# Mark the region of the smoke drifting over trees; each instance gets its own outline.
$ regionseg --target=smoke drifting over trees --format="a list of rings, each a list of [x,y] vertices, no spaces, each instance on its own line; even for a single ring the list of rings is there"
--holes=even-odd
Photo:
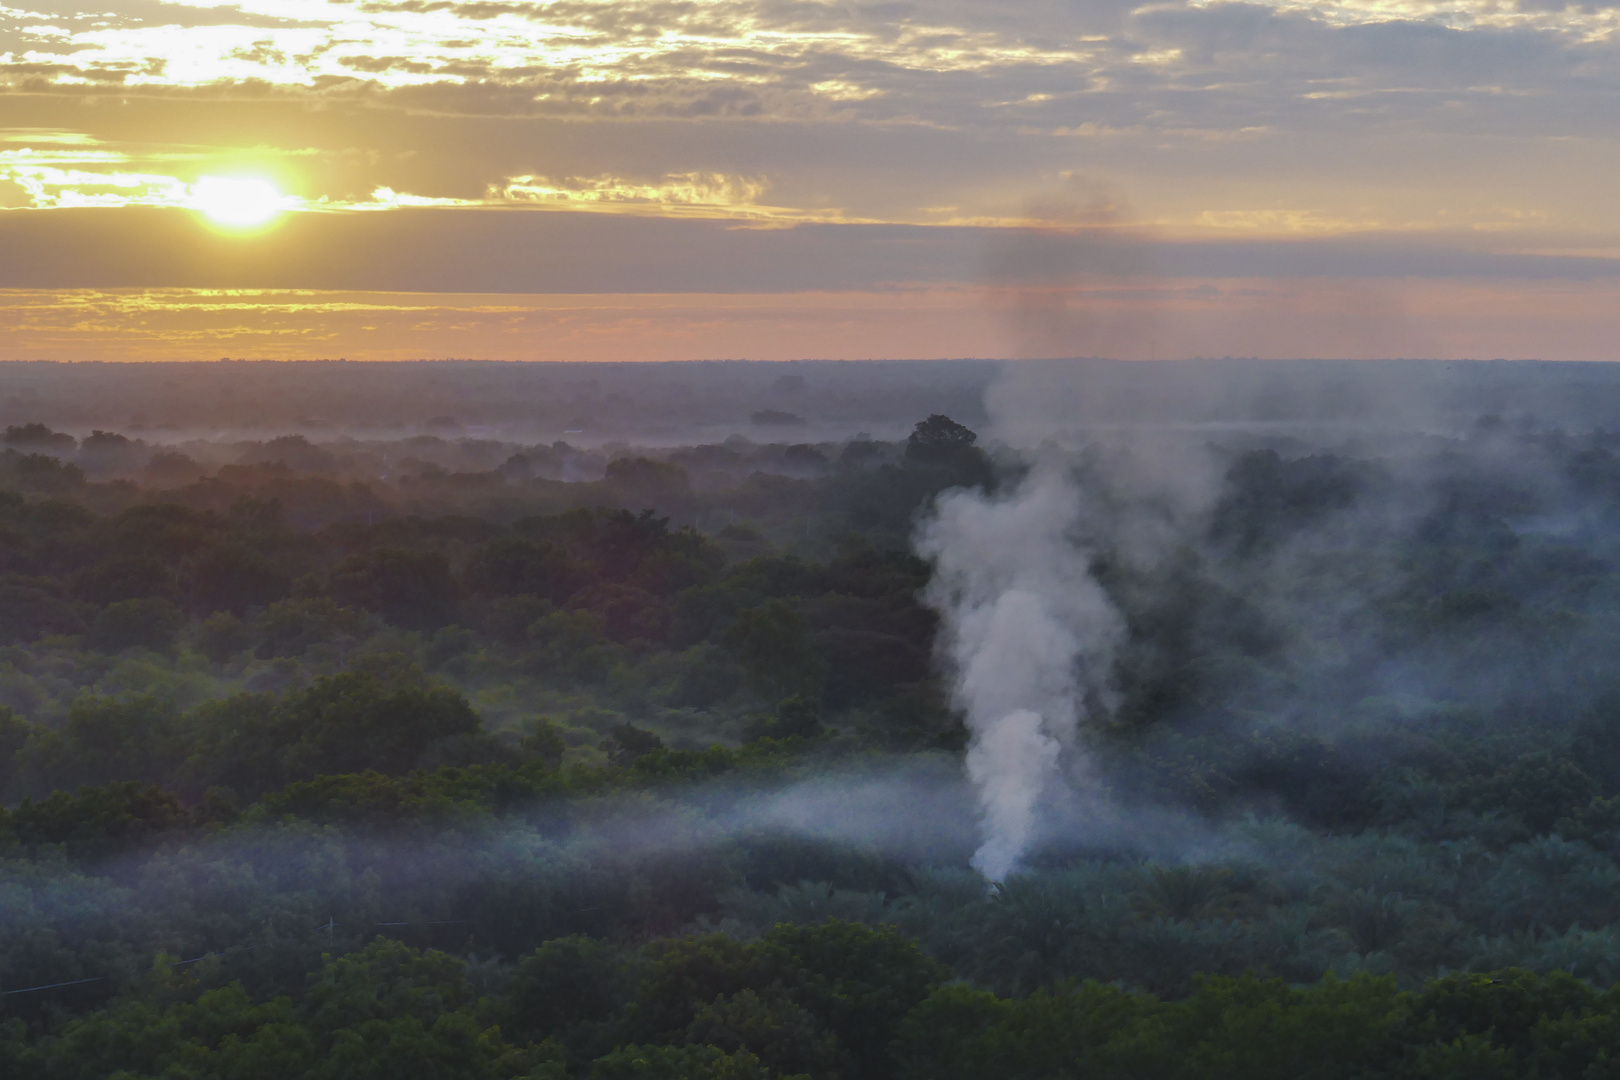
[[[161,1075],[202,1059],[219,1075],[325,1075],[410,1045],[459,1076],[1064,1076],[1082,1067],[1129,1076],[1488,1075],[1586,1076],[1605,1065],[1620,963],[1620,453],[1620,374],[1583,366],[1214,362],[1157,366],[1074,361],[1032,365],[726,366],[739,380],[725,395],[675,369],[408,368],[414,413],[210,421],[170,368],[127,372],[127,395],[75,399],[75,370],[6,369],[0,482],[0,1063],[24,1076]],[[548,379],[596,378],[612,432],[577,424],[585,398],[520,390]],[[198,368],[196,387],[276,385],[284,370]],[[388,388],[390,371],[332,364],[314,384]],[[270,418],[306,409],[265,397]]]

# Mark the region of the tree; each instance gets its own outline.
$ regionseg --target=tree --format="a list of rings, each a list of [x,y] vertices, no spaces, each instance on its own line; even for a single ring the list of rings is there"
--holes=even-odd
[[[376,618],[354,609],[341,606],[327,596],[305,599],[290,599],[274,603],[252,620],[252,629],[258,639],[258,652],[263,658],[297,656],[317,646],[335,643],[353,642],[376,628]]]
[[[571,936],[548,941],[519,962],[508,987],[508,1012],[502,1024],[514,1037],[538,1042],[551,1036],[561,1042],[574,1060],[591,1060],[607,1052],[623,1038],[619,1015],[633,1000],[645,967],[639,953],[584,936]]]
[[[730,1054],[715,1046],[639,1046],[631,1044],[600,1058],[591,1067],[588,1080],[770,1080],[771,1075],[756,1056],[745,1050]],[[809,1080],[801,1078],[779,1076],[776,1080]]]
[[[508,534],[491,541],[474,552],[467,565],[464,578],[468,587],[475,593],[496,596],[532,595],[560,604],[579,587],[582,581],[582,568],[558,545],[547,540],[535,541]]]
[[[627,723],[612,728],[600,746],[614,765],[625,767],[632,765],[637,759],[664,746],[662,739],[654,732]]]
[[[701,708],[709,708],[730,697],[741,685],[741,672],[735,660],[724,650],[709,642],[703,642],[682,653],[682,665],[671,689],[669,700],[671,705]]]
[[[190,456],[178,451],[161,451],[152,455],[144,470],[144,478],[148,484],[159,487],[176,487],[198,480],[207,470]]]
[[[73,593],[80,599],[104,605],[124,600],[158,596],[172,599],[176,597],[175,575],[161,560],[147,555],[112,556],[73,577]]]
[[[251,798],[286,781],[283,757],[286,751],[287,733],[279,721],[275,697],[261,693],[242,693],[203,703],[186,718],[191,751],[186,767],[186,777],[196,791],[220,785],[243,797]]]
[[[606,676],[612,650],[606,638],[606,620],[593,612],[561,610],[548,612],[528,627],[527,634],[533,645],[527,657],[528,664],[535,670],[561,679],[584,683],[597,682]]]
[[[185,754],[179,713],[173,702],[152,694],[124,697],[82,695],[74,701],[59,732],[38,732],[52,737],[31,740],[19,760],[49,787],[131,780],[167,781]]]
[[[13,788],[16,775],[19,755],[33,731],[33,725],[17,715],[8,707],[0,706],[0,806],[16,797]]]
[[[11,476],[17,488],[23,491],[52,496],[65,495],[85,486],[86,476],[77,465],[64,463],[53,456],[43,453],[19,454],[14,450],[8,450],[0,458],[0,463]]]
[[[8,425],[0,439],[6,446],[52,454],[72,453],[77,444],[72,435],[55,431],[42,423],[35,422],[22,425]]]
[[[948,977],[948,969],[924,955],[915,942],[890,925],[875,929],[856,923],[831,919],[815,927],[779,925],[768,934],[758,947],[784,984],[794,989],[794,999],[831,1029],[852,1062],[851,1077],[876,1078],[892,1076],[895,1064],[889,1050],[905,1015]]]
[[[387,773],[400,773],[414,767],[433,743],[478,733],[479,718],[462,695],[446,687],[433,686],[419,678],[386,682],[367,671],[350,671],[319,679],[307,689],[290,696],[277,711],[276,723],[290,742],[285,754],[290,777],[373,769]]]
[[[44,588],[20,584],[0,584],[0,644],[32,642],[44,634],[75,634],[85,630],[84,607],[63,599]]]
[[[201,653],[215,663],[222,663],[251,646],[253,642],[247,626],[243,621],[227,611],[217,611],[200,621],[192,638],[193,646]]]
[[[533,721],[530,731],[520,740],[519,751],[524,757],[537,759],[553,770],[559,767],[568,749],[568,744],[560,726],[546,717],[540,717]]]
[[[734,1055],[754,1054],[772,1075],[838,1076],[846,1062],[837,1039],[816,1017],[793,1000],[793,994],[777,988],[751,989],[720,997],[699,1010],[686,1032],[687,1044],[714,1046]]]
[[[250,607],[263,607],[287,597],[291,588],[290,578],[264,557],[243,547],[234,545],[210,545],[188,559],[181,569],[181,586],[188,608],[201,616],[221,610],[240,615]]]
[[[173,648],[185,621],[184,613],[170,600],[160,597],[146,597],[110,603],[96,617],[90,628],[87,641],[92,647],[111,652],[137,646],[159,652],[167,652]]]
[[[1485,1035],[1485,1042],[1526,1057],[1535,1050],[1540,1029],[1550,1017],[1580,1016],[1597,1004],[1598,994],[1587,984],[1561,971],[1544,978],[1522,969],[1511,969],[1491,974],[1455,974],[1432,981],[1412,1002],[1408,1018],[1398,1037],[1405,1043],[1449,1045],[1471,1035]]]
[[[740,612],[724,637],[755,691],[769,700],[778,701],[797,692],[814,692],[823,674],[820,660],[812,648],[805,620],[791,603],[782,599],[771,599],[760,605]]]
[[[615,459],[606,466],[606,481],[628,494],[651,499],[675,497],[687,494],[691,488],[688,473],[680,465],[652,460],[645,457]]]
[[[908,462],[946,465],[954,463],[973,447],[977,440],[977,433],[942,414],[934,414],[916,424],[906,444],[904,455]]]
[[[751,740],[763,737],[776,739],[795,738],[815,738],[822,734],[821,710],[817,703],[802,696],[796,695],[785,699],[778,704],[774,715],[760,718],[748,727],[744,737]]]
[[[447,558],[439,553],[388,547],[382,547],[348,559],[332,571],[329,592],[339,603],[361,607],[376,612],[395,625],[409,629],[434,630],[455,620],[456,589]]]
[[[26,800],[3,819],[7,831],[26,848],[49,844],[61,845],[72,858],[97,859],[126,851],[190,820],[176,797],[160,788],[131,781],[78,789],[77,794],[59,790],[39,802]]]
[[[1451,786],[1450,794],[1453,801],[1482,813],[1505,810],[1518,816],[1535,833],[1546,833],[1559,820],[1588,805],[1599,792],[1599,784],[1573,762],[1555,757],[1545,750],[1522,755],[1510,765],[1488,776],[1471,776]]]

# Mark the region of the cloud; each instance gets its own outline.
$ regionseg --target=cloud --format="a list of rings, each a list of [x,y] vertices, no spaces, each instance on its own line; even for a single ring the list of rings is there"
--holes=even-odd
[[[621,213],[657,213],[679,216],[722,217],[765,224],[843,218],[837,211],[807,212],[761,204],[760,197],[770,188],[767,179],[710,172],[683,172],[646,180],[612,175],[551,177],[523,174],[490,184],[481,198],[416,195],[383,185],[358,198],[284,196],[282,210],[314,212],[383,211],[410,208],[531,208]],[[52,209],[135,206],[197,208],[197,184],[170,174],[130,171],[134,161],[128,153],[101,147],[95,139],[82,135],[14,129],[11,135],[0,134],[0,143],[15,141],[38,144],[0,152],[0,206]],[[206,165],[208,154],[168,152],[144,154],[143,163],[184,162],[200,170]],[[18,194],[10,200],[5,196],[8,184]]]
[[[656,182],[640,183],[611,176],[585,178],[569,177],[557,180],[532,175],[511,178],[495,191],[505,200],[523,202],[610,203],[645,203],[674,206],[747,207],[754,205],[770,185],[761,178],[729,177],[722,174],[687,173],[667,176]]]
[[[786,0],[459,3],[410,0],[361,4],[324,0],[248,0],[241,4],[126,5],[107,16],[0,14],[0,58],[15,77],[67,90],[109,80],[147,93],[248,81],[314,95],[394,95],[413,106],[532,115],[806,118],[976,126],[1004,123],[1009,109],[1050,130],[1093,123],[1173,129],[1169,114],[1187,111],[1187,89],[1202,89],[1196,111],[1232,124],[1238,112],[1288,114],[1305,93],[1341,78],[1368,92],[1428,87],[1481,96],[1514,89],[1576,93],[1613,88],[1613,74],[1602,71],[1620,18],[1613,7],[1512,7],[1489,0],[1383,3],[1360,0],[1277,0],[1273,3],[1064,4],[1051,0],[997,6],[954,0],[878,5]],[[1365,111],[1318,97],[1316,111],[1348,121]]]
[[[1620,277],[1620,258],[1526,253],[1481,243],[1469,233],[1411,238],[1374,235],[1288,240],[1177,240],[1113,228],[1027,229],[867,224],[798,224],[776,229],[737,229],[729,220],[577,213],[529,213],[520,209],[403,207],[388,213],[289,213],[262,236],[217,236],[184,210],[142,207],[0,213],[0,288],[295,288],[446,292],[578,293],[689,292],[728,293],[876,289],[919,283],[1006,288],[1056,288],[1177,279],[1492,279],[1594,281]]]
[[[95,14],[0,12],[0,85],[11,84],[8,107],[51,112],[42,97],[160,103],[219,140],[230,127],[205,113],[239,115],[260,103],[284,102],[314,124],[315,111],[354,118],[344,147],[401,137],[432,119],[530,121],[533,132],[460,147],[462,176],[452,188],[427,185],[388,165],[323,187],[312,180],[304,197],[349,203],[382,186],[428,198],[476,199],[512,178],[629,177],[642,184],[689,172],[768,177],[776,205],[802,219],[837,207],[844,218],[929,221],[922,207],[951,207],[954,220],[1008,219],[1032,187],[1075,165],[1163,190],[1230,171],[1254,187],[1284,176],[1328,193],[1348,156],[1403,173],[1383,184],[1431,201],[1479,179],[1472,157],[1516,158],[1551,138],[1612,140],[1618,10],[1612,6],[1516,7],[1491,0],[1129,3],[1034,0],[1006,6],[950,0],[864,5],[802,0],[625,0],[616,3],[261,0],[233,4],[121,0]],[[538,124],[596,122],[593,138],[613,143],[612,125],[676,128],[728,122],[734,129],[701,135],[709,155],[644,152],[632,159],[555,162]],[[1210,213],[1251,215],[1277,207],[1229,199],[1197,206],[1184,191],[1138,200],[1149,219],[1195,228]],[[1407,223],[1423,215],[1346,205],[1346,194],[1288,200],[1291,213],[1351,223]],[[806,166],[767,131],[784,124],[831,131],[810,192],[786,173]],[[932,131],[955,143],[955,161],[894,170],[877,198],[871,172],[913,155]],[[1450,148],[1455,165],[1404,158],[1446,139],[1519,140],[1521,145]],[[1243,165],[1217,160],[1220,142],[1245,143]],[[759,141],[778,144],[773,160],[745,153]]]
[[[93,171],[60,167],[51,163],[48,155],[41,161],[33,160],[22,151],[14,155],[0,152],[0,184],[9,183],[20,189],[29,206],[40,208],[74,208],[92,206],[126,206],[133,205],[166,206],[186,205],[190,198],[189,186],[171,177],[113,170]]]
[[[485,206],[529,206],[560,210],[717,218],[768,226],[817,221],[851,223],[855,219],[835,208],[816,210],[762,204],[759,200],[771,188],[768,179],[709,172],[686,172],[645,180],[606,175],[590,177],[567,176],[558,178],[530,175],[517,176],[490,187]]]

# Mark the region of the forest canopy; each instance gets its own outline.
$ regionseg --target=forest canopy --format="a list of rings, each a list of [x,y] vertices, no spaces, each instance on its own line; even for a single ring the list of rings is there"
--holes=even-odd
[[[810,422],[749,425],[750,436],[665,445],[530,443],[456,435],[324,438],[311,432],[181,444],[21,419],[4,432],[0,483],[0,1066],[15,1076],[875,1077],[1604,1076],[1614,1069],[1620,966],[1620,437],[1586,424],[1482,413],[1448,429],[1314,439],[1257,426],[1199,430],[1201,494],[1142,506],[1126,485],[1148,467],[1101,434],[1065,451],[1065,475],[1088,506],[1085,568],[1119,619],[1119,638],[1079,739],[1091,779],[1051,802],[1018,870],[993,884],[971,869],[979,809],[963,771],[968,731],[943,652],[935,567],[911,541],[944,492],[977,491],[993,503],[1026,480],[1030,458],[937,411],[897,438],[826,437]]]

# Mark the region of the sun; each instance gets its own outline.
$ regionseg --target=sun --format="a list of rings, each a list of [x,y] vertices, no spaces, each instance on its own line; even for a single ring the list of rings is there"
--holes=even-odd
[[[232,228],[246,228],[265,224],[287,208],[289,201],[269,180],[254,176],[203,176],[192,186],[190,204],[216,225]]]

